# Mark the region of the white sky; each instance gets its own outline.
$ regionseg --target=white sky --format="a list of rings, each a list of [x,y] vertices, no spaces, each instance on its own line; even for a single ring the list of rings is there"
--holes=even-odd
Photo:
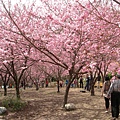
[[[34,0],[10,0],[13,4],[18,3],[21,1],[23,3],[30,3]],[[40,0],[36,0],[38,1]]]
[[[26,4],[29,4],[33,2],[36,1],[36,4],[40,4],[40,2],[41,0],[9,0],[10,1],[12,2],[12,4],[19,3],[19,1],[21,1],[23,4],[26,3]],[[115,4],[117,5],[117,3],[114,2],[113,0],[101,0],[102,2],[107,2],[108,1],[108,2],[111,2],[112,1]],[[93,2],[94,0],[78,0],[78,1],[81,1],[82,3],[86,1],[87,2],[87,1]],[[51,2],[57,1],[56,0],[47,0]],[[76,0],[64,0],[65,1],[67,2],[67,1],[76,1]],[[120,2],[120,0],[117,0],[118,2]],[[59,1],[63,1],[63,0],[59,0]],[[6,0],[7,2],[8,0]],[[5,1],[5,0],[4,0]],[[96,1],[97,1],[97,0]],[[98,0],[99,1],[99,0]]]
[[[22,3],[27,3],[28,4],[28,3],[32,3],[33,1],[36,1],[37,3],[40,3],[40,0],[11,0],[12,3],[14,4],[14,3],[19,3],[19,1],[21,1]],[[67,1],[74,1],[74,0],[63,0],[67,2]],[[53,2],[57,0],[47,0]],[[83,2],[83,0],[78,0]],[[84,1],[87,1],[87,0],[84,0]],[[90,0],[92,2],[93,0]],[[76,0],[75,0],[76,1]]]
[[[2,0],[4,1],[8,2],[6,1],[11,1],[11,2],[14,6],[15,3],[19,3],[21,1],[22,4],[28,4],[29,5],[34,2],[37,4],[35,5],[40,5],[42,3],[40,1],[42,0]],[[100,0],[103,2],[105,2],[110,1],[108,2],[112,1],[114,5],[117,5],[120,10],[120,6],[112,0]],[[93,2],[94,0],[78,0],[78,1],[82,2],[80,3],[87,2],[88,1]],[[55,4],[53,3],[57,1],[55,0],[48,0],[49,2]],[[73,2],[77,0],[60,0],[58,1],[67,1],[65,2],[69,1],[73,1]],[[100,1],[99,0],[96,0],[96,1]],[[120,0],[116,0],[119,1],[120,3]]]

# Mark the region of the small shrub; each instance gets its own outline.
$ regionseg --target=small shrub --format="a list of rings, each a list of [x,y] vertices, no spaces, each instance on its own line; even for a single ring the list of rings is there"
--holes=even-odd
[[[111,79],[113,77],[111,72],[110,72],[105,76],[107,76]]]
[[[22,100],[10,98],[7,98],[2,101],[2,105],[8,109],[8,110],[13,111],[18,111],[25,107],[26,106],[26,102],[22,101]]]

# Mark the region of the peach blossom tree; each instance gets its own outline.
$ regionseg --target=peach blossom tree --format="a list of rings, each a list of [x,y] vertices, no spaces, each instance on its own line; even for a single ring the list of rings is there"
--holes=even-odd
[[[112,57],[109,54],[111,54],[110,50],[112,49],[113,53],[117,52],[116,51],[116,45],[119,45],[119,37],[120,29],[118,23],[120,18],[119,16],[119,12],[114,13],[110,8],[106,7],[99,6],[95,6],[89,2],[82,4],[77,1],[70,1],[66,3],[65,1],[57,1],[53,3],[45,0],[41,0],[41,2],[38,7],[35,3],[33,3],[27,6],[22,4],[16,4],[10,8],[10,4],[7,5],[1,0],[1,3],[4,9],[1,9],[0,14],[2,16],[0,29],[2,34],[0,35],[4,36],[4,41],[8,40],[18,44],[30,45],[33,50],[33,58],[43,61],[52,65],[60,66],[67,71],[66,73],[69,77],[69,82],[65,92],[64,99],[63,108],[67,102],[70,85],[82,70],[84,66],[89,65],[91,61],[96,62],[101,62],[102,56],[106,54],[109,49],[108,55],[105,60],[111,61]]]

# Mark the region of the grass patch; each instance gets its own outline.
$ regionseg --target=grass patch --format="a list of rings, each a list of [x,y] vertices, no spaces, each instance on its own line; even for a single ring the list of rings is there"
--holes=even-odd
[[[9,98],[4,98],[2,102],[2,106],[6,107],[8,110],[13,111],[19,111],[23,109],[27,104],[26,102],[16,98],[12,98],[8,97]]]

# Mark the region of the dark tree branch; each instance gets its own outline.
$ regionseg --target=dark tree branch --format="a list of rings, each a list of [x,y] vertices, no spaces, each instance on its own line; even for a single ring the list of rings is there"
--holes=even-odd
[[[115,2],[120,5],[120,2],[116,1],[118,0],[112,0]]]

